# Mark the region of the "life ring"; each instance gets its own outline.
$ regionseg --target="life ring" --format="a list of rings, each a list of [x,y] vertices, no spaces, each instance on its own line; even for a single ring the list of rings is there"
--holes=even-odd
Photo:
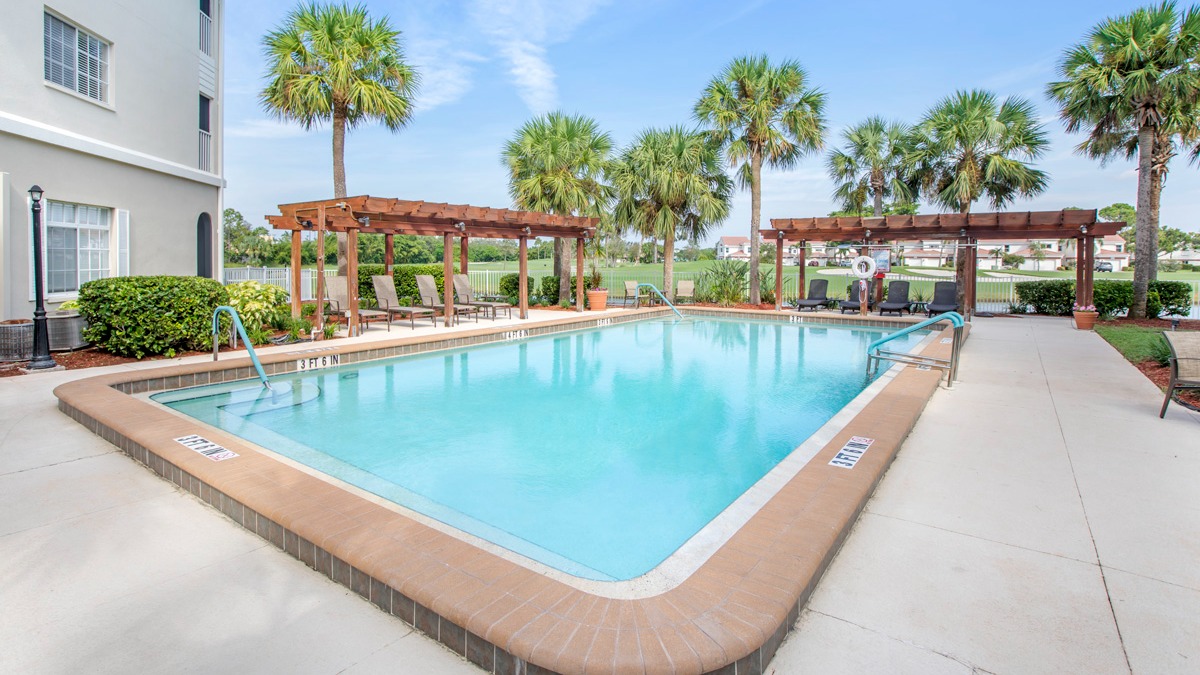
[[[875,260],[869,256],[857,256],[852,263],[852,268],[856,276],[862,279],[869,279],[875,274],[877,266]]]

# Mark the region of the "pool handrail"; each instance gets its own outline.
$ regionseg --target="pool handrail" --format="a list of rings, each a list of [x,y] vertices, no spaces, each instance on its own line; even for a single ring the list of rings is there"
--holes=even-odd
[[[680,318],[684,318],[682,314],[671,301],[668,300],[664,295],[654,284],[639,282],[635,288],[635,302],[637,302],[637,295],[636,290],[646,286],[657,294],[664,304],[670,307],[675,314]]]
[[[212,323],[213,361],[218,360],[219,344],[218,336],[219,332],[219,317],[222,312],[227,312],[231,316],[233,323],[233,328],[240,336],[247,349],[252,362],[260,380],[268,390],[272,388],[257,356],[252,343],[247,334],[236,310],[231,306],[218,306],[213,314]]]
[[[965,321],[961,314],[951,311],[927,319],[873,341],[867,348],[867,373],[872,374],[880,361],[887,360],[895,362],[941,369],[947,373],[947,386],[952,387],[957,378],[959,358]],[[953,332],[951,354],[948,359],[913,354],[902,352],[886,351],[880,348],[889,341],[944,321],[951,321]]]

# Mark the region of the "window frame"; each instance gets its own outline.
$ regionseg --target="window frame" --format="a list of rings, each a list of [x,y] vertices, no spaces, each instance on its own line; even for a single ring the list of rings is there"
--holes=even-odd
[[[115,110],[114,61],[115,47],[112,41],[47,7],[43,7],[43,83],[46,87],[62,92],[107,109]],[[75,31],[74,49],[73,86],[67,86],[47,78],[48,48],[46,26],[50,18],[63,23]],[[96,78],[103,98],[95,98],[78,89],[80,51],[78,41],[81,34],[101,44],[104,52],[100,69],[103,75]]]
[[[119,275],[119,270],[114,258],[118,253],[119,245],[117,227],[120,210],[113,207],[58,200],[45,199],[42,203],[42,215],[41,219],[43,256],[42,279],[46,302],[59,302],[78,298],[78,289],[83,283],[80,276],[84,266],[81,262],[81,255],[96,249],[82,249],[79,245],[80,230],[100,230],[107,234],[107,247],[103,252],[102,263],[106,266],[107,274],[96,278],[110,278]],[[49,230],[52,226],[70,230],[74,233],[75,279],[75,286],[73,290],[61,291],[51,291],[49,282],[51,274]],[[102,215],[106,215],[106,225],[80,224],[76,215],[76,222],[69,224],[51,221],[52,203],[68,206],[97,209]],[[29,246],[30,268],[29,272],[31,300],[33,291],[34,272],[33,267],[33,247]],[[102,266],[99,271],[106,269]]]

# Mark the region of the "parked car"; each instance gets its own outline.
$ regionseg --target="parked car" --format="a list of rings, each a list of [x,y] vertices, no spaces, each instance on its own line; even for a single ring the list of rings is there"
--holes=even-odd
[[[1102,272],[1113,272],[1113,266],[1111,262],[1105,261],[1096,263],[1095,271]]]
[[[807,264],[807,266],[813,266],[815,267],[820,265],[819,261],[814,259],[815,260],[810,260]]]

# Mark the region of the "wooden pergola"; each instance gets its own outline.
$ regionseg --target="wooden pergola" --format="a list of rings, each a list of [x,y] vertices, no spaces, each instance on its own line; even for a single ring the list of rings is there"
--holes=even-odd
[[[1117,233],[1126,223],[1098,221],[1096,210],[1064,210],[1047,212],[1018,212],[869,217],[827,217],[771,219],[771,229],[762,230],[765,240],[776,242],[776,302],[779,309],[782,295],[783,241],[800,242],[799,293],[805,293],[806,264],[804,247],[809,240],[860,241],[867,245],[906,240],[934,239],[959,242],[959,252],[965,252],[964,265],[958,267],[957,283],[964,292],[963,308],[968,317],[974,312],[976,293],[976,273],[978,242],[992,240],[1076,239],[1078,243],[1076,250],[1076,303],[1083,305],[1093,304],[1094,238]]]
[[[292,289],[299,291],[301,284],[301,233],[315,231],[317,239],[317,302],[324,299],[324,236],[326,232],[344,232],[348,234],[349,328],[351,336],[357,331],[359,310],[357,240],[358,233],[385,234],[385,264],[389,275],[393,268],[393,236],[397,234],[443,237],[444,287],[443,291],[445,326],[450,327],[454,315],[453,268],[453,238],[459,237],[460,271],[467,274],[470,238],[516,239],[519,243],[519,317],[528,319],[528,240],[535,237],[571,238],[576,240],[576,311],[584,311],[584,242],[594,237],[598,219],[502,209],[363,196],[358,196],[279,205],[280,215],[266,217],[273,228],[291,231]],[[294,291],[291,298],[293,315],[299,317],[301,310],[300,293]]]

